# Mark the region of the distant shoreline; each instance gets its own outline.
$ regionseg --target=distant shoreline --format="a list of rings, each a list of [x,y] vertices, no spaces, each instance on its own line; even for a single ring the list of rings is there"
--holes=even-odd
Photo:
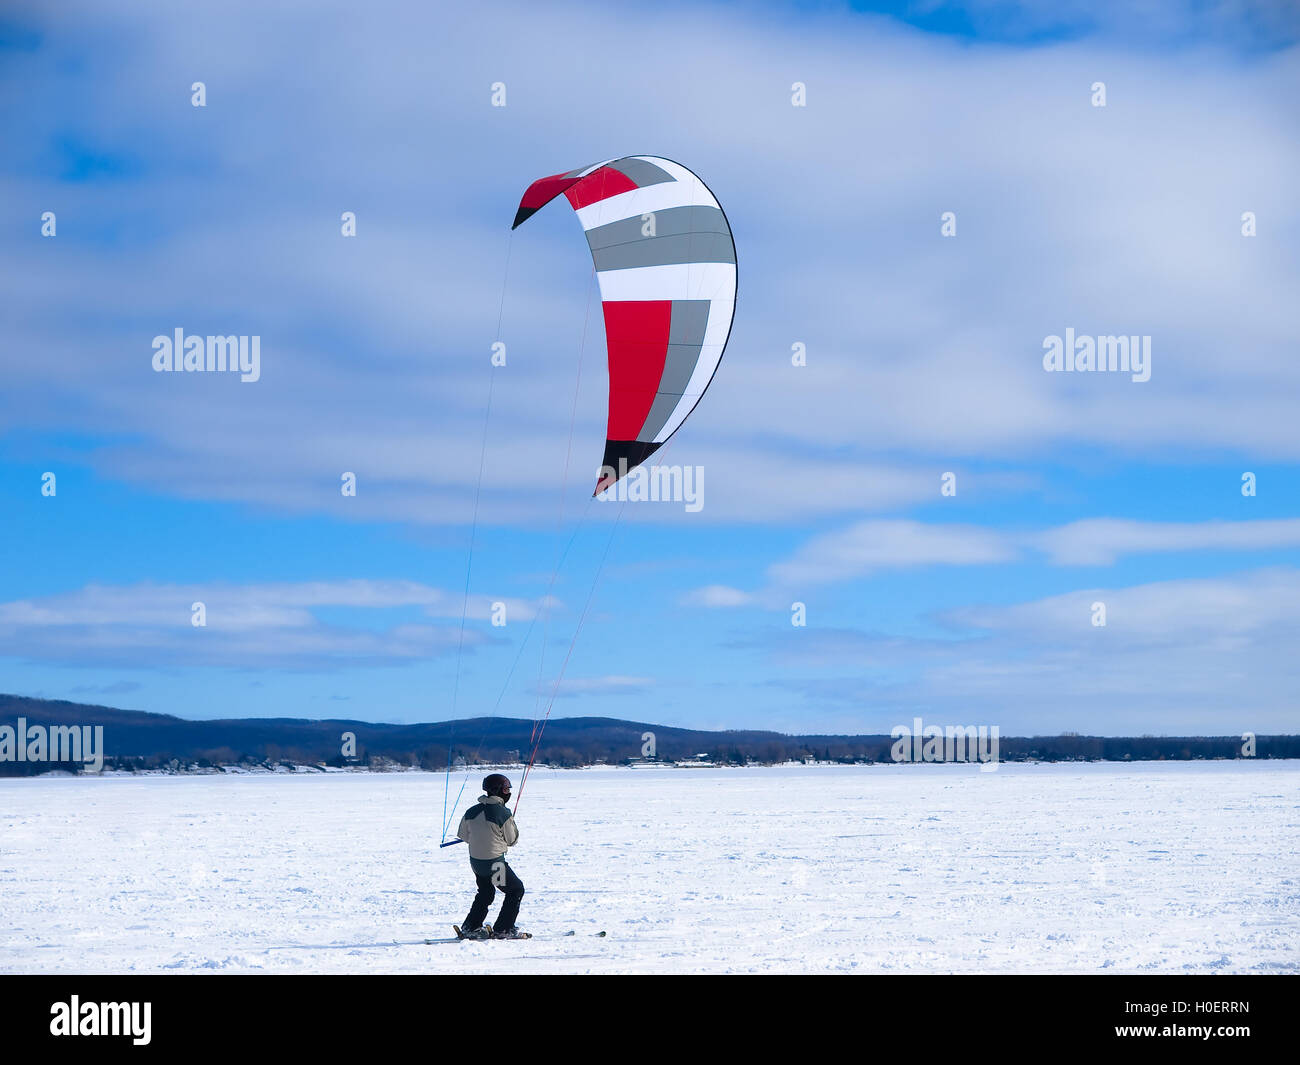
[[[0,773],[0,781],[59,778],[65,779],[86,778],[127,779],[181,777],[275,777],[296,778],[330,776],[372,776],[379,775],[443,777],[446,771],[399,765],[376,767],[365,765],[326,767],[314,765],[268,766],[258,764],[200,768],[193,766],[170,768],[131,769],[107,768],[98,772],[74,772],[54,765],[45,772],[21,775]],[[734,771],[796,769],[887,769],[897,766],[906,771],[923,767],[963,767],[972,772],[979,772],[983,768],[977,763],[811,762],[751,763],[746,764],[660,763],[642,765],[534,766],[534,771],[573,772],[631,772],[643,775],[646,769],[688,772],[714,770]],[[1063,767],[1072,765],[1143,766],[1209,765],[1230,762],[1274,764],[1285,761],[1300,761],[1298,757],[1214,759],[1070,760],[1025,759],[998,764],[998,769],[1029,766]],[[472,777],[495,770],[522,771],[523,765],[483,763],[452,771],[453,777],[468,773]]]
[[[29,776],[57,770],[82,771],[76,759],[53,756],[38,743],[30,760],[20,730],[30,730],[36,739],[90,729],[102,738],[97,754],[105,771],[214,772],[420,769],[437,772],[476,767],[522,765],[531,750],[533,722],[525,719],[485,718],[404,725],[343,720],[243,719],[192,721],[165,714],[0,694],[0,776]],[[536,764],[562,769],[603,765],[724,766],[805,763],[852,765],[914,761],[1001,762],[1247,760],[1300,758],[1300,735],[1098,737],[1069,733],[1053,736],[995,736],[993,749],[962,744],[962,727],[936,720],[914,736],[908,729],[920,720],[900,724],[893,735],[792,735],[760,730],[703,731],[609,718],[552,718],[536,754]],[[947,727],[947,740],[929,732]]]

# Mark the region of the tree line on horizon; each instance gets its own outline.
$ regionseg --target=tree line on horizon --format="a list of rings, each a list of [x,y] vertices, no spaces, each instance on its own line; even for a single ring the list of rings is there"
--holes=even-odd
[[[240,750],[232,746],[189,748],[181,745],[144,754],[105,756],[105,770],[194,772],[232,766],[249,769],[300,766],[386,770],[410,768],[437,772],[479,766],[518,764],[522,758],[518,745],[485,744],[475,749],[468,744],[426,745],[414,750],[394,743],[359,744],[355,757],[344,757],[336,744],[279,744],[265,741]],[[556,768],[576,768],[597,765],[663,764],[705,762],[723,766],[770,765],[792,762],[812,762],[842,765],[892,763],[895,740],[887,736],[857,737],[796,737],[750,740],[719,734],[712,745],[670,740],[659,742],[655,758],[643,757],[639,731],[620,744],[603,737],[586,742],[570,737],[540,746],[535,764]],[[997,760],[1001,762],[1120,761],[1300,758],[1300,736],[1258,736],[1254,756],[1246,755],[1239,737],[1099,737],[1066,734],[1049,737],[1000,737]],[[77,772],[85,768],[77,763],[0,761],[0,776],[31,776],[54,770]]]

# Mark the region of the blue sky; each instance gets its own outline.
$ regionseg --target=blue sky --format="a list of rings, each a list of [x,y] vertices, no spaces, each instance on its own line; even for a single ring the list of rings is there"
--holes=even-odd
[[[235,3],[11,6],[0,25],[1,268],[0,506],[0,690],[202,717],[271,715],[403,721],[544,713],[619,717],[698,727],[878,733],[915,716],[1026,733],[1293,732],[1300,700],[1300,368],[1296,365],[1298,21],[1281,5],[1003,3],[810,5],[476,6],[286,4]],[[536,177],[635,152],[678,158],[703,176],[728,212],[737,246],[741,286],[731,343],[709,394],[659,459],[704,468],[704,504],[588,502],[604,435],[605,355],[585,241],[562,201],[509,234],[518,195]],[[153,373],[151,338],[175,330],[261,336],[261,380]],[[1066,332],[1151,336],[1152,378],[1044,372],[1043,338]],[[483,473],[464,641],[459,631],[481,456]],[[494,340],[507,343],[507,367],[488,366]],[[341,212],[357,212],[357,237],[340,236]],[[344,470],[358,474],[354,499],[338,492]],[[192,82],[206,83],[207,107],[190,106]],[[190,625],[191,602],[206,603],[208,625]],[[956,212],[956,237],[939,234],[944,211]],[[491,107],[492,83],[506,83],[507,106]],[[807,85],[807,107],[790,105],[793,82]]]

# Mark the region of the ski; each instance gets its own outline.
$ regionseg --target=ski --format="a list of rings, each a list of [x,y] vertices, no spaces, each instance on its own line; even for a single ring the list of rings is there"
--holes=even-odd
[[[453,930],[456,936],[456,940],[446,939],[424,939],[424,945],[434,945],[464,941],[488,942],[492,937],[482,940],[474,939],[465,935],[459,926],[453,925]],[[578,934],[576,930],[570,930],[560,934],[564,937],[576,937]],[[592,938],[607,937],[606,930],[590,934]],[[534,937],[531,933],[522,933],[516,938],[523,939],[530,939]]]

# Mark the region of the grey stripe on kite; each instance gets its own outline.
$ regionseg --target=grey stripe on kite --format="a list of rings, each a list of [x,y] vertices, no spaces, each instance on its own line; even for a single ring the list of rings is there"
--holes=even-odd
[[[658,236],[608,248],[592,249],[593,262],[597,272],[671,265],[702,263],[735,264],[734,244],[729,234],[713,232]]]
[[[672,302],[669,341],[664,369],[658,386],[657,393],[637,438],[643,441],[653,441],[679,405],[699,359],[708,321],[711,300],[678,300]]]
[[[705,206],[682,206],[652,212],[654,219],[654,237],[712,233],[731,234],[720,208]],[[652,239],[643,232],[646,223],[641,213],[586,230],[586,237],[592,251],[608,249],[620,245]]]
[[[645,160],[632,157],[627,157],[608,164],[611,169],[617,170],[625,175],[639,187],[643,187],[675,180],[667,171]]]

